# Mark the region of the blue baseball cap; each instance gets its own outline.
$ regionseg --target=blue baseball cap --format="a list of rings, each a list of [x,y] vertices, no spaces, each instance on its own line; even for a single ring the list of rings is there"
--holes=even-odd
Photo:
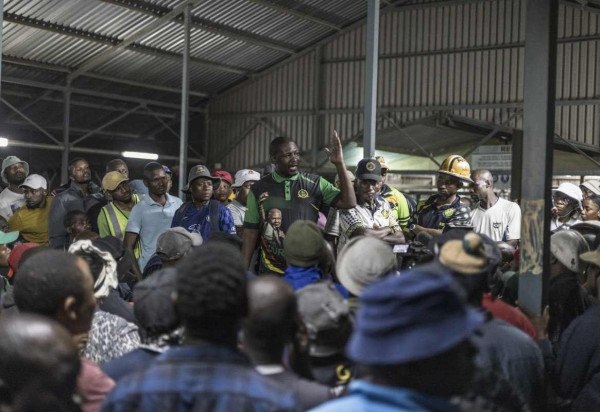
[[[468,307],[461,296],[461,292],[448,271],[439,265],[428,264],[414,269],[399,276],[388,277],[383,280],[368,287],[361,295],[361,303],[357,316],[355,330],[346,348],[348,357],[354,361],[366,365],[388,365],[408,363],[429,358],[448,351],[469,337],[484,320],[483,314]]]

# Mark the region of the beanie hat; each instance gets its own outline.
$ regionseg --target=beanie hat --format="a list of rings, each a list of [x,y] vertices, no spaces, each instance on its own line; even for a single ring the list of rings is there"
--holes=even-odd
[[[284,250],[284,256],[288,265],[300,267],[309,267],[315,265],[319,262],[323,252],[324,244],[324,240],[320,230],[314,222],[305,220],[298,220],[289,227],[283,242]]]
[[[360,236],[351,239],[345,246],[339,254],[336,269],[336,273],[339,280],[345,288],[353,294],[359,296],[364,288],[386,275],[396,271],[398,267],[397,259],[390,246],[381,240],[371,237]]]

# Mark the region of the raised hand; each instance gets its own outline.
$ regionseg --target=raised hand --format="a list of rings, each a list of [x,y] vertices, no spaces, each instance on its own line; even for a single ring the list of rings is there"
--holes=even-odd
[[[343,153],[341,141],[338,134],[337,130],[334,130],[331,138],[329,147],[325,148],[325,150],[327,153],[330,161],[335,165],[339,164],[343,164]]]

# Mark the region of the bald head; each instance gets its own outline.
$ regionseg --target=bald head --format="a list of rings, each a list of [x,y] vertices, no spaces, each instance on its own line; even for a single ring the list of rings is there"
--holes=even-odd
[[[244,323],[244,347],[254,361],[259,364],[275,362],[280,363],[285,344],[291,341],[296,329],[297,313],[296,297],[292,288],[287,282],[275,276],[262,276],[249,283],[248,290],[249,314]]]
[[[280,313],[289,311],[291,306],[295,310],[295,295],[291,286],[285,281],[275,276],[262,276],[249,283],[248,290],[248,296],[250,312],[249,317],[263,317],[273,315],[275,316]]]
[[[472,172],[472,180],[474,181],[479,180],[483,180],[490,185],[493,185],[493,177],[490,171],[485,169],[477,169]]]
[[[481,169],[477,169],[470,174],[473,181],[470,191],[471,198],[474,203],[481,203],[482,206],[486,206],[488,201],[493,202],[496,197],[493,191],[493,177],[489,170]]]

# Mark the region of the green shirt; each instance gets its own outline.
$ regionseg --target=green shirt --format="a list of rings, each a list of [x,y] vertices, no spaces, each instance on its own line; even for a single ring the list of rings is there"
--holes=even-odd
[[[244,224],[245,228],[260,230],[259,252],[261,267],[261,272],[270,272],[282,274],[286,267],[283,251],[283,240],[290,225],[297,220],[308,220],[316,222],[318,218],[318,213],[323,205],[334,205],[340,195],[340,190],[318,175],[301,172],[289,177],[285,177],[273,172],[254,184],[248,196]],[[259,200],[263,194],[269,195],[259,205]],[[280,215],[280,223],[273,220]]]

